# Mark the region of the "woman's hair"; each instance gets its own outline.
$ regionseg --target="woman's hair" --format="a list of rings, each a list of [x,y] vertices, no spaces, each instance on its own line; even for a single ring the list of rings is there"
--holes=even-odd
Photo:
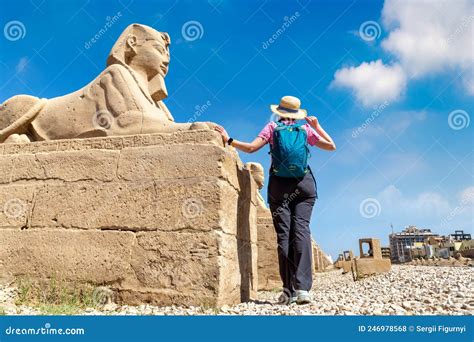
[[[284,121],[297,121],[294,119],[280,117],[277,121],[279,122]]]

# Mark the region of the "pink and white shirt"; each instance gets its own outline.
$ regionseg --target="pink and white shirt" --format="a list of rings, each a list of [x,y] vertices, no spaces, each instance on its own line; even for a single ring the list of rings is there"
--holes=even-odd
[[[262,129],[258,136],[265,140],[265,141],[271,145],[273,145],[273,135],[275,127],[277,127],[277,122],[271,121]],[[307,141],[309,145],[313,146],[320,140],[320,136],[310,125],[306,123],[301,127],[306,130],[307,136]],[[294,121],[288,120],[280,121],[287,125],[294,124]]]

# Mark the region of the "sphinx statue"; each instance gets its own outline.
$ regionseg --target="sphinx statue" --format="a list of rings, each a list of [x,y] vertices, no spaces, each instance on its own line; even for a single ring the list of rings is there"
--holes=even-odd
[[[125,29],[112,48],[107,60],[107,67],[91,82],[81,89],[66,95],[49,99],[42,99],[27,95],[18,95],[8,99],[0,105],[0,143],[16,143],[62,139],[82,138],[153,133],[165,133],[191,129],[211,129],[214,124],[205,122],[183,123],[176,123],[163,101],[168,95],[164,79],[168,72],[170,57],[169,49],[170,39],[168,34],[140,24],[132,24]]]

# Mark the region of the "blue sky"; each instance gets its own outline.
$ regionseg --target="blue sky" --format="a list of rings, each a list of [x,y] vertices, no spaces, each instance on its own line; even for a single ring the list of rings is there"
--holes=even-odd
[[[0,23],[4,30],[0,40],[0,101],[21,93],[50,98],[76,90],[88,83],[104,68],[106,58],[115,40],[126,26],[136,21],[169,33],[172,39],[170,71],[166,79],[170,97],[165,101],[178,122],[185,122],[192,118],[222,124],[235,139],[251,141],[270,118],[269,106],[285,95],[296,95],[311,115],[316,115],[339,147],[335,153],[313,150],[310,163],[316,174],[320,198],[314,210],[311,227],[314,236],[323,249],[334,257],[343,250],[351,248],[357,252],[357,239],[361,237],[379,237],[386,246],[392,223],[396,232],[411,224],[445,234],[461,229],[472,232],[474,191],[473,182],[473,123],[469,124],[474,109],[472,5],[468,0],[438,1],[428,4],[418,1],[269,1],[162,1],[140,0],[102,1],[2,1]],[[243,161],[258,161],[267,169],[269,165],[268,148],[252,155],[240,154]],[[183,28],[190,21],[197,22],[198,36],[185,36]],[[89,42],[115,15],[117,20],[93,43]],[[6,29],[17,21],[21,22],[19,35]]]

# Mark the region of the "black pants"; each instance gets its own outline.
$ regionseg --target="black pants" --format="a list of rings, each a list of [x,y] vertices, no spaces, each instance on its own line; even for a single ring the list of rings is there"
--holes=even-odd
[[[309,227],[312,210],[317,196],[316,185],[312,174],[309,171],[304,177],[300,179],[279,177],[270,174],[268,190],[268,199],[273,221],[277,236],[279,264],[280,275],[283,283],[283,288],[292,293],[295,290],[310,290],[312,285],[312,251],[310,227]]]

